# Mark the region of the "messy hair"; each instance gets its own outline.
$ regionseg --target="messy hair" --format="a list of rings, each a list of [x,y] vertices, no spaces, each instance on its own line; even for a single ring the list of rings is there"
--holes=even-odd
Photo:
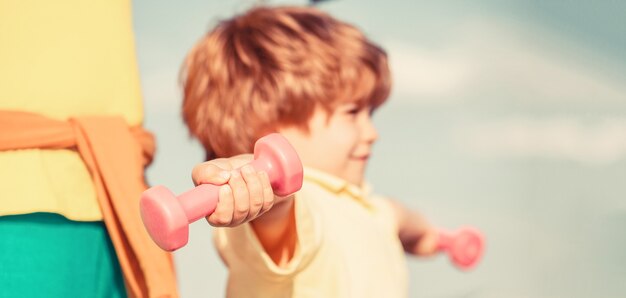
[[[337,104],[351,102],[376,108],[386,100],[389,94],[391,82],[386,53],[378,46],[368,40],[360,30],[312,7],[257,7],[226,21],[221,22],[195,45],[188,55],[181,71],[181,79],[184,93],[183,117],[192,135],[202,143],[209,159],[251,152],[255,141],[260,137],[281,127],[295,126],[306,130],[308,121],[317,105],[330,112]]]

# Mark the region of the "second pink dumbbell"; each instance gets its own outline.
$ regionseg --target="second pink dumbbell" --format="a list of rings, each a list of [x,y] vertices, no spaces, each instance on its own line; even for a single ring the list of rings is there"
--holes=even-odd
[[[471,269],[480,259],[484,251],[484,237],[478,230],[468,227],[464,227],[453,233],[448,232],[443,230],[439,230],[438,251],[447,252],[450,259],[458,268],[465,270]]]
[[[219,194],[219,186],[208,184],[202,184],[176,197],[170,190],[163,186],[155,186],[143,192],[140,202],[141,217],[146,228],[151,237],[158,246],[167,251],[173,251],[183,246],[188,242],[189,224],[213,213],[217,205]],[[267,172],[274,192],[277,196],[286,196],[297,191],[301,188],[303,180],[303,170],[301,162],[294,149],[285,138],[278,134],[270,134],[260,139],[255,143],[254,152],[254,161],[249,164],[257,170]]]

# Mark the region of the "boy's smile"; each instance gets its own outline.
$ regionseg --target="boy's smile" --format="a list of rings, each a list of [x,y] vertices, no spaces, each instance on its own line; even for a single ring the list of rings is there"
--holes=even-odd
[[[309,132],[293,127],[278,129],[291,143],[295,148],[305,166],[315,168],[344,179],[353,184],[360,186],[363,180],[366,165],[371,153],[371,147],[379,136],[371,120],[371,108],[367,106],[360,106],[351,102],[340,104],[330,113],[318,106],[308,123]]]

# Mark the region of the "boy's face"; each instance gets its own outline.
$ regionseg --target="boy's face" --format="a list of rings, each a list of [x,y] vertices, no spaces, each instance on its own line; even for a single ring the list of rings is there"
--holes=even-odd
[[[280,129],[279,132],[285,136],[295,148],[301,158],[303,165],[321,170],[339,177],[357,185],[361,185],[368,160],[374,143],[379,136],[372,123],[371,115],[372,109],[368,106],[360,107],[353,103],[341,104],[330,113],[319,107],[315,111],[309,122],[309,133],[294,127]]]

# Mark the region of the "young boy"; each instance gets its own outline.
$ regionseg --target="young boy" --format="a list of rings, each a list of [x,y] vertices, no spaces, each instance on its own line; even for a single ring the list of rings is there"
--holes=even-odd
[[[387,99],[391,85],[386,53],[354,27],[311,7],[260,7],[221,23],[200,41],[189,54],[183,72],[184,95],[183,114],[191,133],[203,144],[209,161],[195,167],[192,174],[194,182],[222,185],[218,207],[207,219],[216,229],[215,243],[230,272],[227,291],[228,297],[407,297],[407,273],[403,250],[411,254],[426,255],[434,253],[437,233],[421,216],[408,210],[391,200],[372,195],[363,180],[366,164],[378,135],[371,120],[372,113]],[[254,141],[271,132],[278,132],[287,138],[297,151],[305,167],[302,190],[289,197],[274,197],[266,174],[245,166],[240,171],[231,171],[251,161]]]

